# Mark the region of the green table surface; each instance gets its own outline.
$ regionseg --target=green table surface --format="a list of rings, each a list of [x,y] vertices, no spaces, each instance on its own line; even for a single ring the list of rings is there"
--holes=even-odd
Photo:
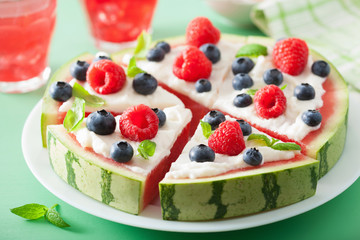
[[[254,228],[227,232],[213,233],[176,233],[143,229],[112,222],[96,217],[72,207],[52,194],[40,184],[32,174],[26,164],[21,149],[21,136],[23,126],[28,115],[37,102],[41,99],[45,87],[36,91],[24,94],[0,94],[1,113],[0,136],[1,141],[0,148],[1,160],[0,175],[0,239],[115,239],[260,239],[360,239],[360,180],[358,180],[344,192],[332,200],[315,209],[286,220]],[[85,51],[97,52],[88,31],[84,14],[78,1],[70,0],[58,0],[58,15],[56,28],[52,42],[49,60],[52,70],[56,69],[69,59]],[[212,11],[202,0],[160,0],[155,15],[153,23],[153,35],[155,39],[184,34],[187,23],[196,16],[208,16],[222,32],[249,35],[263,35],[257,28],[240,29],[229,25],[219,16]],[[60,204],[59,210],[66,221],[71,224],[70,228],[60,229],[42,220],[28,221],[10,213],[9,209],[28,203],[38,203],[51,206],[56,203]]]

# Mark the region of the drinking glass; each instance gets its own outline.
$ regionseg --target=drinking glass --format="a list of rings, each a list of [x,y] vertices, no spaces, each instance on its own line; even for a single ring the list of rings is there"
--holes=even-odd
[[[48,51],[55,23],[56,13],[56,0],[0,0],[0,92],[15,93],[28,92],[37,89],[46,83],[50,74],[50,69],[48,66]]]
[[[157,2],[157,0],[81,0],[88,18],[89,26],[97,48],[108,52],[112,52],[133,46],[134,46],[137,36],[144,30],[149,31],[151,26],[152,19]]]

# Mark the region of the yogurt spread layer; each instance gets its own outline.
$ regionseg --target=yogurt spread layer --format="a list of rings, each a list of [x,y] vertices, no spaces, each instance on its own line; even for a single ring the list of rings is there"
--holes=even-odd
[[[134,172],[142,174],[148,174],[162,159],[170,154],[170,150],[177,138],[181,133],[184,128],[190,121],[192,116],[191,111],[180,105],[166,108],[163,109],[166,115],[166,121],[164,126],[160,127],[155,137],[150,140],[156,143],[155,154],[147,159],[145,159],[137,155],[137,150],[140,142],[131,141],[122,136],[119,129],[119,116],[115,117],[117,125],[115,132],[109,135],[98,135],[84,127],[76,131],[72,132],[81,146],[93,149],[97,153],[105,157],[110,158],[110,149],[112,144],[119,141],[125,140],[133,147],[134,155],[131,161],[127,162],[124,166]]]
[[[242,43],[234,43],[222,40],[221,40],[216,44],[221,53],[220,61],[212,65],[212,71],[208,80],[211,82],[212,90],[208,92],[198,93],[195,88],[195,83],[186,81],[178,78],[172,73],[173,64],[176,57],[186,46],[182,45],[172,48],[170,52],[166,54],[164,60],[160,62],[141,61],[137,61],[137,66],[152,75],[161,82],[173,89],[185,95],[207,107],[211,107],[217,95],[219,89],[223,81],[225,76],[230,70],[232,62],[237,50],[244,44]],[[125,55],[123,61],[127,64],[131,56],[129,55]]]
[[[234,98],[241,93],[246,93],[249,89],[235,90],[232,86],[232,80],[234,76],[232,72],[228,74],[219,91],[219,94],[212,108],[221,110],[235,117],[243,118],[247,121],[268,129],[279,134],[285,135],[291,139],[297,140],[301,140],[310,132],[318,129],[320,125],[313,127],[306,125],[301,118],[302,113],[310,109],[320,109],[323,105],[322,96],[325,92],[322,85],[326,79],[315,75],[311,71],[311,66],[314,62],[311,56],[309,56],[307,65],[304,71],[299,76],[293,76],[283,73],[283,83],[279,86],[280,88],[287,85],[283,91],[287,99],[286,109],[283,114],[276,118],[265,119],[258,116],[255,109],[254,104],[242,108],[236,107],[233,103]],[[255,84],[250,88],[253,89],[259,89],[267,85],[266,84],[263,79],[264,72],[269,69],[275,68],[272,62],[271,51],[268,50],[269,54],[268,56],[260,56],[257,58],[255,66],[249,74]],[[315,91],[315,98],[311,100],[298,100],[294,95],[294,88],[302,83],[307,83],[314,87]]]
[[[90,94],[98,96],[105,100],[106,104],[98,108],[95,108],[87,106],[85,108],[85,112],[91,112],[102,109],[113,112],[120,113],[122,112],[131,106],[142,104],[147,105],[152,108],[158,108],[162,109],[166,107],[175,106],[184,106],[181,100],[173,94],[158,86],[156,90],[153,94],[147,95],[142,95],[136,92],[135,91],[132,86],[132,78],[127,77],[126,83],[125,83],[123,88],[118,92],[112,94],[102,95],[95,92],[90,86],[87,82],[77,81],[76,79],[72,79],[68,84],[72,85],[76,82],[83,86]],[[59,109],[60,112],[67,112],[71,107],[75,98],[73,97],[62,104]]]
[[[300,151],[285,151],[275,150],[269,147],[261,146],[255,141],[247,141],[248,136],[244,137],[246,148],[243,152],[235,156],[229,156],[222,154],[215,153],[215,158],[214,162],[192,162],[189,157],[189,153],[192,148],[197,145],[202,144],[208,145],[208,140],[203,135],[201,126],[199,125],[192,139],[188,142],[179,158],[172,164],[170,169],[164,178],[175,179],[182,179],[187,178],[194,179],[204,177],[211,177],[233,170],[249,167],[249,165],[243,161],[243,154],[248,148],[256,147],[262,155],[263,159],[262,163],[283,160],[287,160],[293,158]],[[252,133],[258,133],[267,135],[252,127]],[[227,120],[236,120],[227,116],[226,117]]]

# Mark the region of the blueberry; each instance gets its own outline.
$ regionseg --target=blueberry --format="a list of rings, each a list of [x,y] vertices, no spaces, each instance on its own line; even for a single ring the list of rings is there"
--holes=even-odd
[[[243,157],[244,162],[252,166],[257,166],[261,164],[263,158],[261,153],[255,148],[251,148],[249,149],[248,149],[244,152]]]
[[[91,113],[87,118],[86,123],[88,130],[100,135],[107,135],[111,134],[115,131],[116,123],[114,116],[111,113],[104,110],[99,110],[101,111],[96,111]]]
[[[189,157],[191,161],[200,162],[213,162],[215,159],[215,152],[209,147],[203,144],[202,144],[195,146],[191,149],[189,153]]]
[[[49,93],[52,98],[57,101],[65,102],[66,101],[72,97],[72,87],[69,83],[60,81],[53,83],[49,88]]]
[[[252,104],[253,102],[252,97],[249,95],[244,93],[240,93],[242,94],[239,94],[234,98],[233,103],[236,107],[243,108],[248,106]]]
[[[243,136],[247,136],[251,134],[252,132],[252,128],[250,124],[245,121],[241,119],[242,120],[236,120],[240,125],[243,135]]]
[[[313,74],[314,74],[321,77],[327,77],[329,75],[330,71],[330,67],[328,63],[322,60],[318,60],[320,61],[315,61],[312,65],[311,69]]]
[[[221,54],[220,51],[216,45],[207,43],[200,46],[199,51],[200,49],[213,64],[217,63],[220,59],[221,58]]]
[[[133,80],[133,89],[138,93],[144,95],[148,95],[154,93],[158,85],[157,80],[151,75],[147,73],[140,73],[136,75]]]
[[[240,57],[233,61],[232,66],[232,71],[234,75],[238,74],[239,73],[249,73],[253,68],[255,64],[254,63],[250,58],[246,57]]]
[[[164,50],[165,53],[169,53],[171,49],[170,45],[166,42],[162,41],[161,41],[157,43],[155,47],[156,48],[162,48],[160,49]]]
[[[112,60],[109,56],[105,55],[98,55],[97,57],[96,55],[92,62],[96,62],[102,60],[111,60],[112,62]]]
[[[272,84],[278,86],[280,86],[282,84],[283,80],[283,74],[277,69],[270,69],[264,72],[263,77],[264,82],[268,85]]]
[[[90,64],[85,61],[81,61],[79,60],[75,62],[70,66],[70,74],[76,79],[80,81],[86,81],[86,74],[88,69],[90,65]]]
[[[209,112],[204,116],[203,121],[209,123],[211,125],[211,129],[213,130],[217,129],[220,124],[226,120],[225,115],[219,111],[215,110],[213,110]]]
[[[322,116],[320,112],[317,110],[309,110],[305,112],[301,115],[303,122],[307,125],[311,127],[312,127],[316,126],[320,124],[322,120]]]
[[[165,56],[165,51],[161,48],[153,48],[151,49],[147,52],[147,53],[146,57],[148,61],[150,61],[159,62],[163,60]]]
[[[302,84],[295,87],[294,92],[294,96],[297,97],[298,100],[309,100],[314,99],[315,95],[315,90],[310,84],[306,83],[302,83]]]
[[[195,84],[195,88],[198,93],[207,92],[211,91],[212,86],[211,85],[210,81],[206,79],[199,79]]]
[[[156,114],[159,120],[159,122],[158,126],[161,127],[165,124],[166,120],[166,115],[164,111],[158,108],[152,108],[152,109]]]
[[[134,152],[132,147],[128,142],[124,141],[120,141],[113,144],[112,145],[110,149],[110,157],[117,162],[124,163],[125,163],[131,160]]]
[[[232,81],[232,85],[235,90],[241,90],[245,88],[249,88],[253,86],[254,83],[252,79],[248,74],[244,73],[239,73],[237,74],[236,74]]]

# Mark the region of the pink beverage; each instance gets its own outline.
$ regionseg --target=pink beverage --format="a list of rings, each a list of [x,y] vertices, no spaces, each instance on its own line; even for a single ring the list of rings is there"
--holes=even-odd
[[[115,51],[132,45],[140,33],[144,30],[150,30],[152,20],[157,1],[158,0],[82,0],[89,19],[91,32],[96,42],[96,46],[100,49],[108,51]]]
[[[56,0],[0,0],[0,92],[17,93],[22,92],[26,92],[34,90],[46,83],[50,73],[50,69],[48,65],[47,59],[50,42],[55,23],[56,13]]]

